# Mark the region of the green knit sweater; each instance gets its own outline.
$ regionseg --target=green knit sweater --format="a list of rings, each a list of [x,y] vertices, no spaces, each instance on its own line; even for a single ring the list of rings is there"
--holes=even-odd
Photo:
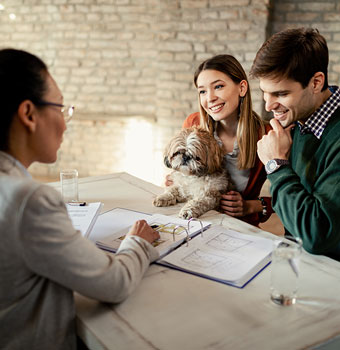
[[[298,126],[292,132],[293,142],[290,157],[290,166],[282,166],[279,170],[267,176],[271,183],[271,190],[273,207],[289,233],[302,239],[304,248],[310,253],[326,255],[340,261],[340,108],[338,108],[331,117],[319,141],[313,134],[301,135]]]

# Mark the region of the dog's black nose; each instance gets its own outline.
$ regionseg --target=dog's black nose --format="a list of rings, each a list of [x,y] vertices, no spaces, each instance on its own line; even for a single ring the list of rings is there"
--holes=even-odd
[[[192,157],[190,155],[184,154],[183,153],[182,160],[182,165],[184,165],[189,161],[190,161]]]

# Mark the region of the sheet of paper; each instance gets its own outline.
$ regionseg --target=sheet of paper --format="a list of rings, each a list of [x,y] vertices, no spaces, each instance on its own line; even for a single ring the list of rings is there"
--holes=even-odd
[[[83,206],[68,204],[66,204],[67,210],[70,217],[72,221],[74,228],[80,231],[84,237],[88,236],[99,214],[102,203],[100,202],[96,202],[92,203],[88,203],[87,205]]]
[[[247,281],[270,261],[270,256],[273,245],[271,240],[265,238],[244,234],[227,229],[221,226],[214,226],[205,232],[203,238],[197,237],[189,242],[189,246],[182,246],[161,260],[167,263],[198,274],[206,275],[212,278],[231,282],[232,284],[241,285]]]
[[[150,217],[150,215],[144,213],[126,209],[122,208],[116,208],[111,210],[100,215],[97,220],[89,236],[89,239],[94,242],[102,239],[112,234],[130,226],[136,221],[141,219],[148,220]]]

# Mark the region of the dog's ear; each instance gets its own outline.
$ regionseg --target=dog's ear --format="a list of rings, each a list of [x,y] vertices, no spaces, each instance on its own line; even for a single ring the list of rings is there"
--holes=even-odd
[[[164,163],[168,168],[172,168],[167,156],[165,156],[164,159]]]

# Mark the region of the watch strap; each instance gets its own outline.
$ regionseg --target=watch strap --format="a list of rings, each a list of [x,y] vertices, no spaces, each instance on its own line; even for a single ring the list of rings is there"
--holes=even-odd
[[[277,163],[277,164],[281,166],[282,165],[288,165],[289,163],[289,161],[285,159],[274,159]]]
[[[276,158],[269,160],[265,166],[265,170],[267,174],[271,174],[275,172],[277,170],[283,165],[288,165],[289,163],[289,161],[285,159],[281,159]]]

